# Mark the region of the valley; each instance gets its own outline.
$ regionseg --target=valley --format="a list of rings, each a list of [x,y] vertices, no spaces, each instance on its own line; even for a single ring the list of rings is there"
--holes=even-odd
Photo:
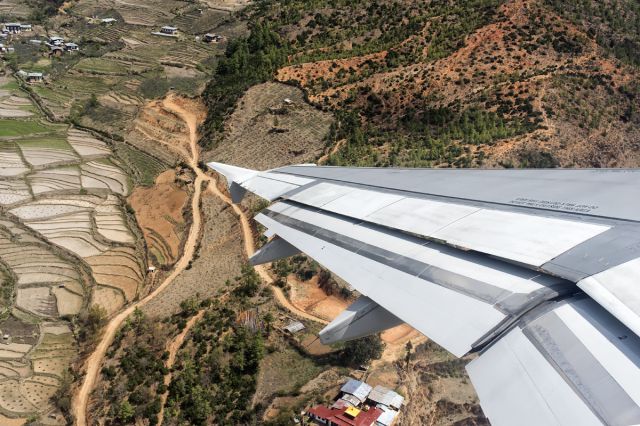
[[[357,292],[304,255],[251,269],[246,260],[266,241],[252,217],[268,204],[252,195],[233,205],[224,182],[205,166],[210,160],[261,170],[292,164],[311,163],[339,166],[412,167],[637,167],[640,163],[640,112],[638,7],[629,0],[562,2],[550,0],[385,0],[377,2],[330,0],[199,0],[80,0],[56,2],[6,0],[0,3],[0,17],[32,24],[30,30],[6,38],[0,69],[0,342],[0,424],[92,425],[289,424],[308,406],[330,402],[349,376],[394,389],[406,398],[397,425],[488,425],[463,365],[474,356],[459,360],[405,324],[368,340],[323,346],[316,334],[356,298]],[[57,36],[78,44],[79,51],[54,49],[51,40]],[[347,356],[353,347],[377,353],[361,362]],[[284,328],[299,321],[304,329],[291,334]],[[624,10],[616,20],[610,10]]]

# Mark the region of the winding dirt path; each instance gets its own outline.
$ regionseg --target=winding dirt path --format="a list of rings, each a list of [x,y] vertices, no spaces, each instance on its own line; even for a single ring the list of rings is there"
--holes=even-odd
[[[86,414],[89,397],[95,386],[100,369],[107,350],[111,344],[117,331],[126,318],[133,313],[136,308],[140,308],[153,299],[169,286],[180,273],[185,270],[194,255],[202,224],[202,214],[200,210],[200,202],[202,194],[202,183],[208,183],[207,190],[230,206],[239,219],[241,226],[245,251],[248,257],[252,256],[255,251],[253,233],[248,217],[238,205],[232,203],[231,199],[217,188],[217,179],[204,173],[199,167],[198,127],[200,119],[197,114],[182,106],[175,95],[171,94],[163,100],[163,107],[172,112],[182,119],[188,127],[189,135],[190,154],[187,158],[185,149],[159,141],[159,142],[181,154],[196,176],[191,206],[193,219],[182,255],[176,263],[172,272],[159,286],[141,300],[129,306],[111,319],[105,327],[100,341],[93,352],[85,362],[86,370],[83,382],[73,398],[71,409],[77,426],[87,426]],[[324,324],[328,323],[324,320],[314,316],[293,306],[278,287],[272,286],[277,301],[284,307],[297,315]],[[273,284],[273,280],[263,264],[254,268],[260,276],[267,284]],[[175,362],[175,354],[183,342],[189,330],[197,321],[194,316],[190,321],[191,325],[183,329],[182,341],[173,340],[176,346],[172,363]],[[165,394],[161,407],[161,417],[164,412]]]
[[[192,165],[198,176],[209,183],[207,189],[231,207],[240,221],[242,231],[245,250],[247,257],[251,257],[255,252],[255,247],[252,228],[249,219],[243,210],[237,205],[232,203],[231,199],[225,194],[220,191],[217,186],[217,180],[213,177],[207,175],[198,168],[197,163]],[[182,119],[187,124],[190,134],[190,142],[192,158],[198,158],[198,144],[197,146],[198,135],[197,131],[198,125],[198,119],[196,115],[175,102],[173,97],[167,97],[164,103],[164,106]],[[292,304],[286,297],[282,290],[275,286],[271,286],[275,297],[278,303],[288,310],[301,317],[324,324],[328,324],[327,321],[303,311]],[[273,279],[264,265],[259,265],[254,268],[264,281],[269,284],[273,284]]]
[[[185,270],[194,255],[202,224],[202,215],[200,209],[200,202],[202,194],[202,183],[211,179],[197,168],[198,158],[198,149],[193,146],[197,140],[197,121],[194,121],[193,128],[189,122],[190,138],[192,143],[191,158],[185,158],[196,174],[194,185],[194,192],[191,203],[192,215],[192,222],[182,255],[175,265],[172,272],[161,284],[145,297],[137,302],[132,304],[111,319],[105,327],[100,341],[92,353],[85,362],[86,370],[83,382],[72,400],[71,410],[77,426],[83,426],[87,424],[86,414],[89,397],[95,386],[101,365],[107,350],[112,342],[117,331],[126,318],[133,313],[135,309],[143,306],[154,298],[170,285],[179,274]],[[168,102],[170,107],[172,102]]]

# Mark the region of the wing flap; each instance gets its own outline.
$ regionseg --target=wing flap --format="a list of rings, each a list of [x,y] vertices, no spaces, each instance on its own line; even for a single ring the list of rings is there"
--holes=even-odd
[[[465,354],[504,322],[515,319],[531,306],[569,291],[574,286],[564,280],[543,276],[528,270],[474,253],[467,253],[394,231],[287,202],[278,202],[255,218],[258,222],[335,273],[382,307],[419,330],[458,356]]]
[[[404,323],[399,318],[380,306],[372,300],[365,296],[361,296],[319,333],[320,339],[323,344],[329,344],[338,342],[351,340],[377,333]]]
[[[477,391],[485,413],[494,425],[537,425],[542,424],[579,425],[627,425],[640,423],[640,339],[595,302],[583,296],[551,304],[524,317],[522,321],[466,367]]]

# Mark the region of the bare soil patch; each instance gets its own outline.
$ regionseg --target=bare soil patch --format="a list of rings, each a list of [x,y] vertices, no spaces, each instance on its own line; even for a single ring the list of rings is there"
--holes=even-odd
[[[167,170],[159,175],[152,187],[136,187],[127,200],[135,212],[136,219],[143,233],[149,252],[149,256],[152,263],[157,266],[167,266],[173,264],[179,256],[179,250],[186,232],[186,225],[184,215],[189,199],[188,190],[183,181],[178,181],[175,170]]]

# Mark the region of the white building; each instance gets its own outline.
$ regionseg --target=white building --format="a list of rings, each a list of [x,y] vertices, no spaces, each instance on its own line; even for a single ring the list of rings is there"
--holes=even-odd
[[[79,50],[79,46],[75,43],[70,42],[64,44],[64,49],[67,51],[77,51]]]
[[[167,26],[163,26],[160,31],[162,34],[169,35],[177,35],[178,31],[178,29],[177,27]]]
[[[18,34],[22,32],[22,25],[19,23],[4,23],[4,28],[8,33],[13,34]]]

